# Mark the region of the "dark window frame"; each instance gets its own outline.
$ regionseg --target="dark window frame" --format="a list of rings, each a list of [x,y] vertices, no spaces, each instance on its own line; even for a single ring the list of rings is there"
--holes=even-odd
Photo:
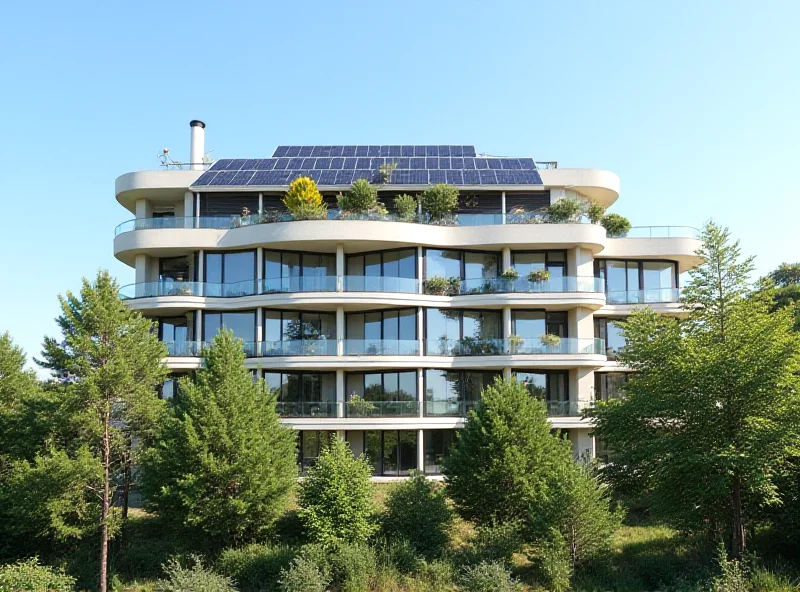
[[[367,432],[378,432],[380,435],[380,457],[379,464],[380,468],[374,474],[377,476],[405,476],[413,470],[420,470],[418,466],[419,430],[411,430],[396,429],[392,430],[362,430],[362,450],[366,455],[367,447]],[[400,432],[409,432],[414,434],[416,443],[414,457],[414,461],[415,469],[409,469],[407,473],[403,473],[400,467],[402,466],[402,452],[400,436]],[[394,475],[386,475],[384,463],[385,455],[385,432],[395,432],[397,439],[397,473]]]
[[[602,263],[604,273],[602,277],[604,281],[605,294],[608,294],[608,275],[606,269],[606,261],[612,261],[623,262],[627,264],[632,263],[637,264],[638,278],[640,288],[632,291],[649,290],[644,285],[644,263],[648,262],[655,263],[668,263],[672,265],[673,269],[674,289],[680,289],[679,278],[679,264],[676,260],[662,259],[639,259],[617,258],[610,257],[608,258],[595,258],[593,264],[595,278],[601,278],[600,271]],[[625,292],[630,292],[628,284],[628,275],[626,272],[625,276],[626,288]]]
[[[347,333],[348,329],[348,325],[347,318],[352,315],[365,315],[369,313],[379,313],[381,316],[380,324],[381,334],[380,340],[383,341],[385,337],[384,336],[385,324],[384,326],[385,313],[390,312],[397,312],[409,310],[413,310],[415,322],[414,325],[414,338],[407,341],[419,341],[419,323],[417,317],[419,313],[419,307],[402,307],[403,308],[373,310],[353,311],[345,313],[345,320],[344,324],[345,334],[344,339],[348,339]],[[399,332],[399,313],[398,315],[398,334]]]
[[[545,269],[550,269],[549,256],[552,253],[560,253],[564,257],[563,262],[557,262],[552,266],[557,267],[563,267],[563,276],[565,277],[569,276],[568,250],[550,249],[549,250],[543,249],[525,249],[521,250],[511,250],[511,266],[515,267],[514,254],[532,254],[545,253]]]
[[[355,253],[345,254],[345,263],[344,268],[345,272],[345,276],[349,275],[347,272],[349,260],[353,257],[365,257],[368,255],[380,254],[381,258],[381,275],[376,277],[394,277],[392,276],[386,276],[384,270],[384,259],[383,254],[387,253],[412,250],[414,251],[414,275],[413,279],[419,280],[419,251],[418,247],[402,247],[398,248]]]
[[[423,247],[423,275],[426,280],[430,279],[427,268],[427,253],[429,250],[442,251],[451,251],[460,253],[459,266],[459,279],[463,281],[470,279],[481,279],[479,278],[465,278],[465,271],[466,266],[464,254],[469,253],[490,254],[497,255],[498,259],[498,278],[502,272],[502,251],[471,249],[445,248]],[[495,278],[485,278],[488,279],[497,279]]]
[[[512,368],[512,378],[516,380],[516,373],[541,374],[545,374],[546,383],[545,387],[546,395],[545,402],[550,400],[546,397],[550,395],[551,379],[551,375],[559,375],[564,377],[564,390],[565,398],[563,402],[572,402],[571,395],[569,377],[569,370],[555,369],[551,370],[547,369],[547,370],[535,368]]]
[[[443,309],[436,307],[419,307],[422,309],[424,342],[425,340],[426,344],[429,339],[435,339],[428,336],[428,329],[427,310],[446,310],[459,313],[459,341],[464,340],[464,312],[492,313],[500,315],[500,337],[496,339],[505,339],[508,337],[503,335],[504,331],[502,316],[502,310],[488,309],[460,308],[455,309],[451,308]]]
[[[382,395],[386,393],[385,380],[385,374],[398,374],[398,386],[400,382],[399,374],[403,373],[414,374],[414,379],[415,391],[411,400],[418,402],[419,392],[418,378],[416,369],[396,369],[398,370],[363,371],[345,372],[345,403],[350,401],[349,389],[347,387],[349,377],[354,376],[361,376],[362,392],[366,393],[365,376],[369,374],[379,374],[381,377],[381,383]],[[390,401],[397,401],[397,399],[393,399]],[[386,401],[384,398],[379,401]]]
[[[253,337],[258,338],[258,319],[257,308],[255,309],[247,309],[241,310],[237,309],[227,310],[199,310],[195,312],[202,315],[202,337],[201,341],[206,342],[213,341],[214,335],[210,339],[206,338],[207,330],[206,316],[209,314],[218,314],[222,315],[227,314],[232,314],[253,313]],[[220,327],[222,327],[222,322],[220,322]],[[257,343],[257,339],[253,340]]]
[[[203,251],[203,282],[208,283],[208,269],[208,255],[222,255],[221,260],[221,277],[223,278],[222,285],[227,284],[224,280],[225,276],[225,264],[226,259],[225,255],[229,254],[248,253],[253,253],[254,257],[253,270],[253,277],[252,281],[256,282],[258,277],[258,254],[257,249],[239,249],[235,250],[226,250]],[[250,281],[252,280],[242,280],[245,281]]]
[[[513,335],[518,335],[516,328],[516,322],[515,313],[522,312],[543,312],[545,315],[544,322],[545,320],[545,331],[547,334],[547,328],[551,323],[548,318],[549,315],[554,314],[561,314],[565,315],[565,320],[563,324],[564,334],[560,337],[565,338],[569,338],[569,317],[567,311],[554,311],[545,309],[541,309],[519,308],[521,309],[511,308],[511,331]]]
[[[322,310],[318,311],[314,311],[303,309],[290,309],[266,307],[262,307],[262,321],[261,325],[262,333],[262,337],[266,337],[266,323],[267,319],[266,314],[267,311],[280,313],[281,317],[280,321],[283,325],[283,313],[290,313],[297,314],[299,322],[303,325],[302,314],[328,314],[333,315],[334,321],[334,326],[336,321],[335,316],[336,312]],[[278,341],[291,341],[283,339],[283,333],[281,330],[281,339]],[[327,337],[327,339],[337,339],[336,334],[332,337]],[[265,338],[263,341],[267,341]]]
[[[476,369],[468,369],[464,370],[460,369],[444,368],[422,368],[423,384],[423,399],[422,403],[424,407],[424,416],[428,418],[427,406],[428,400],[426,396],[427,392],[428,379],[427,372],[430,370],[456,374],[459,374],[459,382],[460,386],[458,396],[458,403],[466,405],[466,373],[480,373],[486,375],[493,375],[495,380],[502,377],[502,371],[498,370],[486,369],[482,370]],[[429,417],[448,417],[446,416],[434,414]]]

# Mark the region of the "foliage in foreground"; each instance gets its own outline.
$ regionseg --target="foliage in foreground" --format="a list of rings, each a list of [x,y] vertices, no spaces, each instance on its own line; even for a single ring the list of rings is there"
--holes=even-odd
[[[167,578],[158,582],[155,588],[156,592],[238,592],[231,580],[205,567],[198,556],[192,556],[191,560],[192,566],[183,566],[177,558],[170,559],[164,568]]]
[[[300,487],[299,503],[301,507],[300,516],[312,540],[329,547],[341,542],[351,543],[364,542],[378,529],[373,517],[374,511],[372,497],[373,487],[371,482],[372,468],[365,456],[354,457],[348,444],[333,434],[329,443],[321,452],[317,462],[309,470]]]
[[[0,592],[16,592],[29,591],[38,592],[42,591],[57,592],[73,592],[76,588],[75,579],[50,567],[41,565],[36,557],[21,561],[14,564],[0,566]]]
[[[273,400],[261,382],[254,385],[249,371],[244,365],[244,354],[241,344],[229,330],[216,335],[210,348],[204,351],[206,367],[197,372],[194,379],[182,381],[180,395],[163,421],[157,443],[142,456],[142,490],[149,508],[185,526],[225,541],[243,541],[263,535],[285,511],[297,476],[294,432],[280,424]]]

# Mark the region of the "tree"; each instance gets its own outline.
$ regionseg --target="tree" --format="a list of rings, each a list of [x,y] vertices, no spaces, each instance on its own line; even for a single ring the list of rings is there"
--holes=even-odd
[[[56,320],[63,334],[63,341],[45,338],[42,366],[56,370],[69,369],[77,380],[68,387],[79,403],[87,429],[83,434],[89,450],[101,460],[103,469],[100,522],[101,555],[99,590],[103,592],[107,590],[107,560],[111,507],[114,501],[111,490],[118,476],[125,473],[126,459],[130,457],[130,435],[137,433],[146,434],[159,412],[160,402],[154,389],[163,382],[167,372],[161,361],[167,352],[154,331],[154,323],[127,307],[119,297],[119,286],[106,271],[100,271],[93,283],[84,278],[79,297],[68,292],[66,296],[59,296],[61,314]]]
[[[785,308],[791,309],[794,316],[794,330],[800,332],[800,263],[789,264],[783,263],[776,269],[760,280],[760,293],[771,299],[773,311]]]
[[[316,463],[309,470],[300,487],[300,516],[313,540],[329,547],[341,543],[363,543],[378,529],[373,517],[374,511],[372,500],[373,487],[371,482],[372,468],[366,456],[354,457],[347,443],[332,434],[329,444],[321,451]]]
[[[617,490],[634,492],[649,491],[653,513],[684,530],[724,529],[730,538],[730,555],[738,559],[745,549],[747,517],[763,506],[777,501],[773,470],[796,446],[800,424],[800,390],[797,375],[800,343],[792,328],[792,313],[784,309],[771,314],[769,300],[752,292],[748,281],[753,262],[741,257],[738,242],[731,242],[728,230],[708,222],[702,234],[703,245],[697,252],[704,262],[691,272],[691,282],[681,297],[689,316],[683,321],[660,317],[648,309],[637,310],[622,326],[626,347],[620,354],[620,362],[634,371],[625,387],[625,399],[601,403],[589,414],[596,421],[596,433],[614,451],[614,461],[604,469],[604,476]]]
[[[338,207],[341,211],[355,213],[363,213],[370,212],[379,206],[377,201],[378,193],[377,189],[365,179],[358,179],[353,184],[350,191],[345,194],[339,194],[337,198]]]
[[[525,386],[514,380],[498,380],[483,391],[481,403],[470,415],[443,467],[447,485],[446,493],[453,501],[457,510],[464,518],[484,525],[522,522],[527,541],[545,537],[558,514],[557,507],[561,502],[574,464],[569,443],[552,434],[544,403],[531,397]]]
[[[245,356],[241,342],[229,331],[221,331],[214,339],[210,347],[204,351],[206,367],[197,372],[193,379],[182,378],[180,392],[158,430],[158,438],[142,457],[141,487],[147,506],[168,519],[211,536],[235,543],[263,535],[285,511],[297,477],[295,434],[290,428],[282,426],[275,409],[275,399],[262,382],[254,383],[250,372],[244,365]]]
[[[391,490],[386,501],[386,508],[382,521],[382,528],[388,540],[407,540],[417,553],[429,560],[436,558],[443,552],[449,539],[448,530],[453,518],[442,489],[426,479],[422,472],[414,472],[411,477]]]
[[[459,191],[457,187],[446,184],[437,184],[423,191],[419,198],[423,211],[427,212],[430,216],[432,221],[437,222],[442,220],[444,216],[452,212],[458,208],[458,201]]]
[[[316,184],[310,177],[298,177],[290,184],[289,189],[283,200],[284,204],[292,215],[299,220],[325,219],[328,205],[323,201],[321,194],[317,188]]]

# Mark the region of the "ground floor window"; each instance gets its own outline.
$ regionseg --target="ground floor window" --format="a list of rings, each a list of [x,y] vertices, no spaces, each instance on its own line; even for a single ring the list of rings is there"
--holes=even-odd
[[[322,431],[307,430],[298,432],[298,463],[300,467],[301,473],[305,473],[308,468],[314,465],[319,456],[321,451],[330,441],[330,439],[335,432],[331,431]]]
[[[364,452],[372,464],[375,476],[407,476],[411,470],[417,469],[417,430],[392,430],[390,431],[364,431]]]
[[[445,459],[449,456],[451,448],[454,444],[456,439],[456,430],[451,429],[447,430],[424,430],[425,460],[424,472],[428,475],[436,475],[441,474],[442,465]]]

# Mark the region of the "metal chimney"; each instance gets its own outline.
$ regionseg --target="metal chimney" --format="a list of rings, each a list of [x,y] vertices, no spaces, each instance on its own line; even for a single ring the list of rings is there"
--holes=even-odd
[[[196,120],[192,120],[190,123],[191,130],[190,153],[189,161],[191,170],[203,170],[204,145],[205,125],[202,121]]]

